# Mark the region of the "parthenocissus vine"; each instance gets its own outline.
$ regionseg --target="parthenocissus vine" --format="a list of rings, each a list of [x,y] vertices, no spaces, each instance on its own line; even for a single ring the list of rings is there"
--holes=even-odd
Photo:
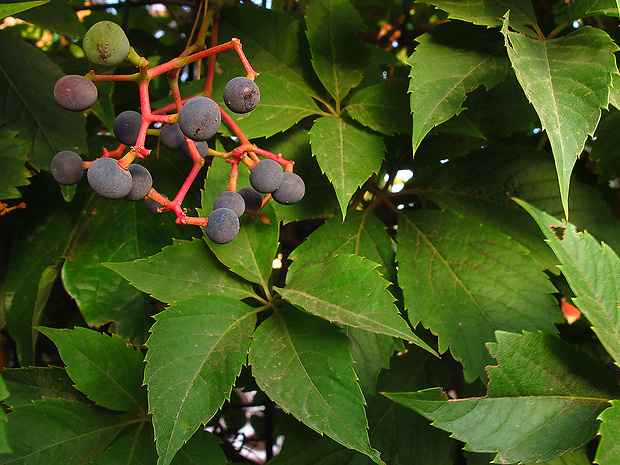
[[[83,39],[83,49],[88,60],[100,69],[112,68],[126,60],[138,67],[138,72],[128,75],[106,74],[67,75],[58,80],[54,89],[55,100],[66,110],[79,112],[86,111],[96,102],[98,96],[96,84],[103,81],[133,81],[139,86],[140,112],[129,110],[121,113],[115,118],[113,131],[120,144],[112,151],[102,148],[102,156],[92,161],[84,161],[79,154],[66,150],[56,154],[51,163],[52,176],[62,185],[72,185],[80,181],[86,169],[88,183],[97,194],[109,200],[123,199],[131,201],[146,200],[151,211],[158,213],[168,210],[175,211],[177,223],[198,225],[206,228],[207,237],[215,243],[228,243],[237,236],[240,226],[239,217],[245,213],[255,216],[270,199],[282,204],[293,204],[302,199],[305,193],[304,181],[292,171],[295,163],[252,144],[229,114],[211,98],[217,53],[234,50],[238,55],[248,75],[231,78],[224,88],[223,99],[228,109],[235,113],[248,113],[259,105],[260,91],[254,80],[258,76],[243,53],[240,41],[234,38],[217,46],[217,34],[212,34],[212,47],[207,47],[204,42],[210,17],[207,11],[196,41],[175,58],[151,68],[147,59],[138,55],[120,26],[110,21],[99,21],[89,29]],[[153,186],[153,178],[148,170],[134,161],[148,156],[152,151],[144,146],[147,135],[160,136],[160,142],[170,149],[183,151],[193,162],[192,170],[172,200],[158,192]],[[204,164],[206,155],[225,158],[231,165],[228,189],[216,197],[211,214],[207,218],[188,216],[182,202]],[[179,87],[180,70],[187,65],[208,57],[209,65],[203,90],[188,98],[181,98]],[[164,73],[167,77],[174,103],[152,110],[149,94],[149,82]],[[215,136],[223,120],[236,136],[237,147],[227,152],[219,152],[208,146],[207,141]],[[250,185],[237,189],[239,164],[245,164],[250,170]]]

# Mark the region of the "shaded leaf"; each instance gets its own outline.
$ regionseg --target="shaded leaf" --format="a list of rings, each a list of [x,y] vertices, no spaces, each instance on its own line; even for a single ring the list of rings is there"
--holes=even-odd
[[[248,305],[228,297],[213,295],[209,296],[199,296],[175,303],[155,317],[156,321],[151,330],[152,334],[147,342],[146,366],[144,380],[148,387],[149,409],[152,414],[160,465],[170,464],[176,453],[196,431],[202,423],[209,421],[229,396],[235,380],[247,358],[247,353],[256,322],[256,315]]]
[[[0,454],[11,453],[12,451],[7,435],[6,426],[7,418],[6,413],[4,407],[0,413]],[[4,380],[0,377],[0,401],[6,401],[7,397],[9,397],[9,392],[6,387]]]
[[[121,420],[110,412],[81,403],[64,399],[47,399],[15,407],[10,415],[7,431],[13,453],[9,455],[0,455],[0,464],[24,463],[28,462],[46,464],[55,463],[58,457],[63,457],[63,464],[74,465],[86,463],[107,447],[113,440],[129,423]]]
[[[439,352],[443,353],[449,348],[454,358],[463,364],[465,379],[469,381],[486,376],[485,367],[493,362],[483,344],[494,340],[494,333],[497,329],[514,331],[539,329],[552,333],[557,332],[553,323],[562,321],[556,299],[551,294],[555,290],[539,267],[519,244],[493,227],[481,224],[476,220],[446,212],[426,210],[399,217],[397,259],[399,267],[398,281],[403,291],[404,304],[411,322],[415,326],[419,321],[439,337]]]
[[[21,197],[21,193],[15,187],[24,186],[28,184],[28,171],[25,165],[29,151],[32,145],[30,141],[17,137],[18,133],[8,130],[4,128],[0,128],[0,199],[9,199]]]
[[[563,208],[568,218],[568,195],[571,173],[578,156],[582,152],[587,135],[593,135],[601,115],[601,108],[608,108],[612,75],[618,73],[614,55],[618,48],[604,31],[588,27],[581,27],[567,35],[556,39],[535,40],[522,34],[508,31],[508,18],[503,27],[507,51],[518,79],[540,118],[543,127],[547,132],[554,155]],[[584,60],[592,65],[583,68]]]
[[[337,109],[352,88],[358,85],[363,77],[363,71],[369,55],[369,51],[364,43],[358,39],[357,34],[365,25],[359,13],[348,0],[315,0],[306,7],[306,17],[307,35],[312,55],[312,65],[323,85],[335,100]]]
[[[378,135],[363,128],[352,122],[335,116],[325,116],[317,119],[310,131],[310,142],[312,146],[312,153],[316,157],[321,169],[331,181],[335,190],[342,213],[342,217],[345,218],[349,200],[359,187],[374,173],[378,172],[382,164],[386,148],[383,139]]]
[[[596,15],[612,15],[617,16],[619,7],[617,0],[572,0],[569,5],[564,20],[566,22],[571,23],[576,20],[579,20],[586,17]]]
[[[345,254],[332,256],[329,261],[306,267],[294,276],[287,286],[278,291],[289,302],[329,321],[407,340],[434,353],[432,349],[411,331],[407,323],[400,314],[394,303],[394,298],[387,288],[389,284],[376,269],[378,264],[359,256]]]
[[[24,368],[7,368],[2,371],[2,376],[11,394],[6,404],[12,407],[32,403],[32,401],[53,398],[60,398],[73,401],[89,402],[85,396],[73,386],[73,382],[64,369],[56,367],[28,367]]]
[[[611,465],[617,463],[620,459],[620,449],[618,446],[620,439],[618,433],[620,426],[620,401],[616,399],[611,401],[611,406],[603,411],[598,418],[601,422],[598,434],[601,438],[596,454],[595,463],[602,465]]]
[[[9,126],[20,133],[21,137],[28,136],[33,145],[29,161],[36,170],[44,169],[49,170],[52,157],[58,152],[64,150],[71,150],[81,153],[87,153],[87,146],[85,136],[85,119],[83,114],[66,111],[57,104],[53,96],[53,89],[56,81],[64,74],[58,66],[50,61],[42,51],[5,31],[0,31],[0,118],[6,119]]]
[[[395,133],[410,133],[412,126],[411,114],[407,94],[407,86],[405,82],[387,82],[363,88],[353,94],[346,107],[346,111],[350,117],[369,128],[387,135],[391,135]]]
[[[522,201],[516,200],[536,220],[546,238],[547,243],[555,253],[561,263],[560,268],[575,295],[573,302],[587,318],[602,344],[618,365],[620,361],[620,258],[608,245],[600,243],[586,231],[578,233],[574,225],[560,221]]]
[[[84,35],[86,31],[83,24],[78,18],[70,3],[63,0],[51,0],[36,8],[27,10],[18,14],[17,17],[23,20],[36,25],[44,29],[48,29],[60,35],[66,36],[71,39],[75,39]]]
[[[4,19],[5,17],[14,15],[22,11],[36,7],[45,4],[51,0],[38,0],[36,1],[32,1],[0,4],[0,19]]]
[[[475,452],[496,452],[493,462],[514,463],[551,460],[564,453],[580,448],[594,436],[598,428],[597,415],[609,405],[610,391],[616,393],[619,389],[606,369],[584,353],[558,338],[544,333],[525,333],[521,335],[497,332],[498,343],[489,346],[500,365],[489,372],[490,380],[488,397],[449,400],[439,387],[409,393],[385,393],[387,397],[415,410],[433,421],[432,425],[452,432],[452,437],[464,441],[468,450]],[[589,378],[594,371],[600,378]]]
[[[77,327],[73,330],[38,327],[37,329],[51,339],[57,347],[65,365],[67,373],[75,383],[75,388],[87,395],[96,404],[113,410],[146,412],[146,391],[142,385],[144,368],[142,352],[129,346],[119,338],[100,333],[90,329]]]
[[[143,465],[154,465],[157,461],[157,454],[153,436],[152,423],[143,421],[132,427],[92,460],[88,465],[116,465],[120,464]]]
[[[186,299],[194,295],[223,295],[233,298],[241,299],[255,295],[250,284],[227,272],[225,268],[219,263],[202,240],[196,238],[192,241],[176,241],[170,246],[165,247],[159,254],[132,262],[116,263],[106,263],[107,267],[122,275],[135,287],[159,300],[170,303]]]
[[[349,343],[346,337],[339,332],[338,328],[322,320],[289,307],[275,312],[259,326],[254,335],[250,355],[253,373],[260,388],[285,411],[289,412],[305,424],[321,434],[325,434],[344,446],[358,451],[370,457],[375,463],[382,464],[378,451],[371,448],[367,431],[368,425],[363,407],[364,399],[352,367],[353,360],[348,349]]]
[[[415,39],[420,43],[407,62],[411,67],[409,89],[411,110],[413,114],[413,147],[414,153],[428,132],[437,125],[460,113],[466,94],[483,85],[488,89],[496,85],[508,75],[509,64],[500,34],[495,30],[458,22],[448,22]]]
[[[199,464],[220,465],[230,464],[220,446],[223,442],[214,434],[208,433],[204,431],[198,431],[192,437],[179,451],[170,465],[195,465]]]

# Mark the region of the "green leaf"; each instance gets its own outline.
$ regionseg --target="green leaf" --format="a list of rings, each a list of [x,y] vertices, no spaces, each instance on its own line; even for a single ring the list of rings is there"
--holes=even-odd
[[[152,334],[147,342],[148,350],[146,357],[145,382],[148,386],[149,408],[152,414],[160,465],[170,464],[176,453],[195,432],[201,424],[209,421],[229,396],[236,377],[246,361],[251,338],[256,322],[256,315],[248,305],[228,297],[214,295],[210,296],[199,296],[175,303],[155,317],[156,321],[151,330]]]
[[[497,331],[498,344],[490,344],[490,349],[500,364],[489,372],[491,380],[487,397],[449,400],[439,387],[408,393],[384,393],[387,397],[413,409],[432,420],[434,426],[452,432],[452,437],[465,442],[467,450],[475,452],[496,452],[493,462],[514,463],[551,460],[560,455],[580,448],[594,436],[598,428],[597,415],[609,405],[608,398],[617,396],[618,386],[605,368],[583,352],[558,338],[544,333],[511,334]]]
[[[346,337],[339,332],[338,327],[288,306],[275,312],[259,326],[254,335],[250,355],[253,373],[260,388],[285,411],[289,412],[305,424],[321,434],[325,434],[344,446],[358,451],[370,457],[375,463],[382,464],[378,451],[371,448],[367,431],[368,425],[363,407],[364,399],[352,367],[353,360],[348,349],[349,343]]]
[[[491,226],[466,217],[447,212],[426,210],[407,216],[401,214],[398,227],[398,245],[396,259],[399,265],[398,281],[403,291],[404,306],[414,327],[419,321],[439,337],[439,352],[443,353],[449,348],[454,358],[463,364],[465,378],[469,383],[477,377],[484,379],[486,375],[485,367],[493,363],[483,343],[493,341],[496,329],[514,331],[539,329],[552,333],[557,332],[554,323],[562,321],[556,299],[550,294],[555,290],[539,266],[518,243]]]
[[[317,119],[310,131],[310,142],[312,146],[312,153],[316,157],[320,167],[333,184],[344,219],[349,201],[358,188],[374,173],[379,173],[386,149],[383,139],[378,135],[365,129],[350,121],[334,116],[325,116]]]
[[[143,421],[132,427],[121,436],[114,441],[111,445],[89,462],[89,465],[116,465],[120,464],[145,465],[154,465],[157,461],[157,454],[153,436],[152,426],[150,422]]]
[[[29,184],[28,177],[29,173],[25,165],[30,149],[32,145],[30,141],[17,137],[17,132],[11,131],[4,128],[0,128],[0,199],[8,199],[19,198],[22,194],[15,188],[19,186],[24,186]]]
[[[83,24],[78,18],[70,3],[63,0],[52,0],[45,3],[39,7],[22,12],[17,15],[20,19],[36,25],[44,29],[48,29],[56,33],[67,37],[71,39],[75,39],[84,35],[86,31]]]
[[[620,258],[608,245],[599,243],[589,232],[578,232],[574,225],[560,221],[523,201],[515,200],[535,219],[546,238],[547,243],[555,253],[561,264],[560,268],[575,295],[573,302],[587,318],[602,344],[618,365],[620,360]]]
[[[57,104],[53,96],[53,89],[56,81],[64,74],[58,65],[52,63],[42,51],[5,31],[0,31],[0,118],[6,119],[10,127],[20,133],[21,137],[28,135],[33,144],[29,162],[37,170],[44,169],[49,170],[52,157],[58,152],[64,150],[71,150],[81,153],[87,153],[87,146],[85,136],[85,119],[82,113],[67,112]]]
[[[620,460],[620,449],[618,446],[620,439],[618,433],[620,426],[620,400],[615,399],[611,401],[611,406],[603,411],[598,418],[601,422],[598,434],[601,437],[596,454],[595,463],[602,465],[612,465],[616,463]]]
[[[536,25],[536,13],[532,4],[531,0],[435,0],[430,3],[447,12],[450,18],[457,19],[480,25],[498,27],[502,25],[502,19],[508,10],[510,10],[512,26],[516,30],[527,33],[533,33],[530,27]]]
[[[0,454],[12,453],[12,451],[7,435],[6,426],[7,418],[6,413],[4,407],[0,413]],[[4,380],[0,377],[0,401],[6,401],[7,397],[9,397],[9,392],[6,387]]]
[[[41,0],[39,1],[32,1],[13,3],[8,3],[0,4],[0,19],[4,19],[5,17],[14,15],[18,13],[44,4],[51,0]]]
[[[458,22],[448,22],[415,39],[420,43],[407,62],[411,67],[409,89],[411,110],[413,114],[413,133],[412,140],[414,153],[428,132],[437,125],[460,113],[466,94],[483,85],[488,89],[496,85],[508,75],[509,65],[500,34],[495,30]]]
[[[65,365],[67,373],[75,383],[75,388],[87,395],[96,404],[114,410],[145,413],[146,409],[146,392],[142,384],[144,368],[142,352],[129,346],[119,338],[100,333],[90,329],[77,327],[73,330],[38,327],[37,329],[51,339],[57,347]]]
[[[533,105],[540,118],[543,127],[547,132],[554,155],[564,213],[568,217],[568,196],[571,172],[577,158],[582,151],[588,135],[593,135],[601,115],[601,108],[608,108],[613,75],[618,73],[614,55],[618,48],[604,31],[584,26],[560,38],[543,40],[530,38],[522,34],[508,31],[509,21],[507,17],[502,30],[509,56],[516,74],[528,98]],[[587,68],[583,67],[584,60],[591,64]]]
[[[232,118],[239,126],[249,140],[260,137],[268,137],[288,129],[306,117],[319,113],[319,109],[306,90],[293,84],[285,77],[271,74],[267,72],[262,72],[255,80],[260,90],[260,103],[255,110],[241,115],[231,114]],[[224,78],[229,76],[221,76],[219,81],[220,85],[214,89],[214,95],[221,96],[226,82]],[[222,125],[222,132],[224,136],[233,135],[226,125]],[[216,99],[222,108],[226,108],[222,99]]]
[[[597,139],[587,142],[591,145],[590,158],[596,163],[594,169],[599,176],[599,182],[612,181],[620,176],[620,148],[618,145],[620,141],[620,132],[619,128],[620,120],[620,111],[611,107],[609,113],[604,113],[595,133]],[[574,220],[571,208],[571,221],[575,221]],[[596,235],[594,231],[591,232]]]
[[[28,367],[24,368],[7,368],[3,370],[2,376],[8,388],[11,393],[6,403],[11,407],[15,407],[21,405],[30,404],[36,400],[41,400],[53,398],[60,398],[72,401],[80,401],[86,403],[90,403],[82,393],[74,388],[73,382],[64,369],[56,367]]]
[[[0,464],[31,463],[49,464],[56,463],[58,458],[62,457],[62,464],[75,465],[86,463],[107,447],[113,440],[129,423],[121,420],[110,412],[78,402],[65,399],[45,399],[34,403],[17,406],[8,416],[9,420],[7,431],[13,453],[9,455],[0,455]]]
[[[346,108],[348,115],[353,119],[373,130],[388,135],[396,133],[410,133],[412,126],[411,114],[408,103],[406,83],[397,81],[378,84],[363,88],[353,94]]]
[[[590,16],[597,15],[612,15],[617,16],[619,6],[617,0],[572,0],[570,3],[565,16],[564,21],[568,23]]]
[[[332,217],[327,222],[317,229],[300,245],[288,256],[293,261],[289,267],[287,274],[288,281],[305,267],[325,262],[334,255],[341,255],[352,254],[367,258],[381,265],[380,271],[386,279],[394,282],[396,275],[394,259],[395,253],[392,241],[387,232],[385,226],[374,214],[368,211],[351,211],[343,223],[340,217]]]
[[[297,273],[285,288],[279,290],[280,294],[289,302],[329,321],[407,340],[434,353],[432,349],[411,331],[407,323],[400,314],[394,303],[394,298],[387,289],[389,282],[385,280],[377,270],[378,264],[357,255],[342,254],[332,256],[328,261],[306,267]]]
[[[357,33],[365,27],[364,23],[359,13],[348,0],[315,0],[306,7],[306,17],[307,35],[312,55],[312,66],[326,89],[334,99],[338,108],[351,89],[359,84],[363,77],[363,72],[369,57],[369,51],[365,44],[358,39]]]
[[[204,431],[198,431],[192,437],[179,451],[170,465],[195,465],[199,464],[220,465],[225,465],[229,463],[221,447],[222,441],[214,434],[208,433]]]
[[[145,259],[121,263],[107,263],[106,266],[124,277],[134,286],[142,291],[150,294],[156,299],[169,303],[184,300],[193,295],[223,295],[233,298],[242,299],[255,296],[251,284],[238,278],[226,270],[213,255],[202,240],[196,238],[192,241],[176,241],[170,246],[165,247],[160,253]]]

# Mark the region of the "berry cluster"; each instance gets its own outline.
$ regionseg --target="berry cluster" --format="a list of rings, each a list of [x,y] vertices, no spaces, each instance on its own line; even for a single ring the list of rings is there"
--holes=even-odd
[[[254,80],[258,74],[254,71],[243,53],[238,38],[218,46],[214,33],[212,46],[208,48],[202,43],[205,35],[201,29],[196,43],[168,62],[149,68],[147,59],[139,56],[131,46],[122,28],[113,22],[102,21],[93,25],[83,38],[84,54],[93,65],[108,70],[127,60],[139,68],[138,72],[130,75],[100,74],[90,71],[86,76],[68,75],[58,79],[54,89],[54,96],[59,105],[69,111],[82,112],[90,108],[98,99],[96,83],[103,81],[134,81],[139,87],[141,112],[130,110],[119,113],[114,122],[113,132],[120,144],[114,151],[104,149],[102,156],[93,161],[83,161],[80,155],[71,151],[61,151],[52,159],[51,170],[56,181],[63,185],[71,185],[80,181],[86,168],[88,184],[97,194],[107,199],[123,199],[131,201],[146,199],[148,208],[156,214],[170,209],[175,212],[178,224],[194,224],[205,227],[207,236],[215,243],[228,243],[237,236],[240,225],[239,218],[243,213],[258,214],[265,203],[272,198],[279,203],[287,205],[298,202],[305,195],[304,181],[293,171],[293,162],[256,146],[250,142],[227,112],[211,98],[216,54],[231,49],[236,51],[248,75],[231,78],[224,88],[223,99],[227,108],[234,113],[246,113],[256,109],[260,100],[260,91]],[[134,162],[149,155],[151,151],[145,147],[146,134],[158,136],[161,143],[172,150],[181,149],[193,162],[193,167],[176,196],[172,200],[153,189],[153,178],[145,167]],[[208,218],[188,216],[181,204],[198,173],[205,163],[205,156],[220,156],[232,164],[228,190],[218,195]],[[210,61],[203,91],[189,98],[181,99],[178,80],[181,69],[188,64],[208,57]],[[153,111],[149,100],[149,81],[166,72],[174,103]],[[209,147],[207,141],[217,134],[223,120],[235,134],[239,145],[229,152],[218,152]],[[239,164],[245,164],[250,170],[250,186],[236,190]]]

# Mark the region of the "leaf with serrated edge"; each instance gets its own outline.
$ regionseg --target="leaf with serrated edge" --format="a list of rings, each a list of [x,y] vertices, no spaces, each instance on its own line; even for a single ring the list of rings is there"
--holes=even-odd
[[[389,284],[377,270],[378,264],[359,256],[344,254],[331,257],[327,262],[309,266],[298,272],[285,288],[279,290],[280,294],[288,301],[304,309],[329,321],[407,340],[433,353],[432,349],[411,331],[407,323],[400,314],[394,303],[394,298],[387,288]]]
[[[200,425],[209,421],[229,396],[236,377],[246,361],[252,333],[256,323],[256,315],[253,308],[242,302],[228,297],[214,296],[197,296],[188,300],[177,302],[156,316],[147,345],[149,349],[146,356],[145,383],[148,387],[149,409],[152,414],[160,465],[168,465],[182,445],[193,435]]]
[[[289,306],[275,312],[259,326],[254,335],[250,355],[253,373],[260,388],[279,406],[319,433],[327,435],[341,444],[365,454],[378,464],[382,464],[379,453],[370,446],[367,430],[368,425],[363,406],[365,402],[352,367],[353,360],[348,349],[351,342],[333,325]]]
[[[169,303],[186,299],[192,295],[224,295],[234,298],[242,299],[255,296],[251,284],[238,278],[227,271],[216,259],[201,239],[195,239],[191,241],[176,241],[170,246],[165,247],[159,254],[132,262],[116,263],[106,263],[105,266],[124,276],[132,285],[144,292],[151,294],[154,298]]]
[[[516,331],[540,329],[552,333],[557,331],[553,323],[562,321],[556,298],[551,293],[556,292],[546,276],[521,245],[491,225],[448,212],[426,210],[399,218],[397,259],[399,265],[398,280],[403,292],[404,305],[414,326],[420,321],[439,337],[439,352],[443,353],[449,348],[454,358],[463,363],[465,379],[470,382],[477,377],[486,378],[485,367],[492,362],[484,343],[493,341],[495,329]]]
[[[61,108],[54,99],[53,90],[55,83],[64,74],[59,66],[55,64],[40,50],[6,31],[0,31],[0,118],[5,118],[12,128],[18,131],[21,137],[29,137],[33,144],[29,162],[36,169],[50,169],[50,164],[54,154],[62,150],[71,150],[81,153],[88,153],[86,141],[85,119],[82,113],[69,112]]]
[[[618,74],[614,53],[618,48],[608,35],[602,30],[584,26],[560,38],[543,40],[531,38],[519,33],[508,31],[509,19],[507,16],[502,28],[509,57],[521,86],[540,118],[542,126],[547,132],[554,155],[562,202],[566,217],[568,217],[568,196],[571,172],[588,136],[593,135],[601,115],[601,109],[608,107],[613,74]],[[582,66],[584,62],[589,63],[587,67]]]
[[[32,143],[17,136],[19,134],[4,128],[0,128],[0,199],[7,199],[18,198],[22,194],[15,188],[29,184],[28,177],[28,171],[25,164]]]
[[[620,463],[620,449],[618,446],[620,439],[618,432],[620,431],[620,400],[615,399],[611,401],[611,406],[605,410],[599,415],[598,419],[602,422],[597,434],[601,437],[594,462],[600,465],[614,465]]]
[[[618,0],[572,0],[569,5],[564,18],[563,21],[567,23],[572,23],[573,21],[580,20],[586,17],[594,15],[607,15],[609,14],[617,16],[619,5]]]
[[[317,119],[310,131],[310,141],[313,154],[316,158],[322,170],[332,182],[341,208],[343,220],[345,216],[349,200],[356,191],[373,173],[377,173],[381,167],[386,149],[383,139],[377,134],[357,125],[352,121],[334,116],[325,116]]]
[[[369,51],[366,45],[357,37],[357,33],[364,28],[364,23],[359,13],[348,0],[314,0],[306,7],[306,15],[307,35],[312,55],[312,65],[317,75],[327,90],[335,100],[338,108],[351,89],[361,82],[365,65],[369,55]]]
[[[367,258],[381,265],[381,271],[385,278],[391,281],[395,281],[394,247],[384,225],[370,210],[350,212],[344,222],[338,217],[332,217],[316,230],[288,256],[293,261],[289,267],[287,274],[288,281],[304,267],[327,261],[332,255],[345,254],[353,254]]]
[[[434,426],[452,432],[452,437],[465,442],[468,450],[475,452],[496,452],[494,463],[516,463],[551,460],[564,453],[580,448],[594,436],[598,428],[597,415],[609,405],[610,398],[617,397],[618,388],[607,369],[584,352],[554,336],[542,333],[516,334],[497,332],[498,343],[489,347],[500,363],[489,374],[491,379],[487,397],[449,400],[439,387],[408,393],[384,393],[387,397],[412,409],[432,420]]]
[[[436,126],[462,111],[462,104],[467,94],[483,84],[488,89],[499,83],[508,75],[509,63],[500,34],[495,30],[464,23],[444,23],[416,39],[420,44],[407,62],[411,67],[409,89],[411,110],[413,114],[413,132],[412,141],[414,153],[430,130]]]
[[[599,243],[589,232],[577,232],[574,225],[558,220],[523,201],[514,199],[535,219],[546,238],[547,243],[555,253],[560,262],[560,268],[576,296],[572,301],[583,313],[591,324],[601,343],[614,359],[617,365],[620,365],[620,258],[608,245]]]
[[[0,454],[0,464],[31,463],[50,464],[57,463],[60,456],[64,465],[77,465],[87,463],[99,453],[108,447],[118,434],[136,420],[123,420],[109,411],[79,402],[62,399],[47,399],[15,407],[8,416],[10,426],[7,430],[9,441],[13,450],[12,454]]]
[[[57,347],[69,375],[75,383],[75,388],[87,395],[96,404],[113,410],[146,412],[146,392],[142,384],[144,367],[142,353],[134,348],[129,346],[120,338],[106,335],[90,329],[77,327],[73,330],[38,327],[37,329],[51,339]]]

